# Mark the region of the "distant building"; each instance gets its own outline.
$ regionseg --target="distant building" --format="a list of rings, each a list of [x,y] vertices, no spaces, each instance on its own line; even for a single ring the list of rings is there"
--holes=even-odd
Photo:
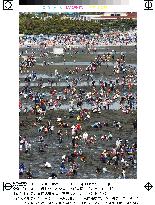
[[[137,18],[137,13],[135,12],[105,12],[97,14],[84,14],[76,12],[64,12],[66,13],[58,12],[54,13],[40,12],[34,12],[36,13],[30,12],[25,12],[25,14],[31,14],[35,16],[36,17],[41,18],[45,20],[48,18],[52,18],[53,16],[53,14],[60,15],[61,19],[67,19],[67,18],[72,20],[76,20],[89,21],[93,20],[97,22],[101,21],[102,20],[114,20],[125,19],[129,19],[136,20]],[[33,16],[32,18],[34,18]]]
[[[125,19],[129,19],[136,20],[137,18],[137,13],[135,12],[105,12],[105,13],[98,15],[81,15],[77,18],[80,20],[84,20],[85,22],[85,20],[89,21],[93,20],[97,21],[104,20],[114,20]]]

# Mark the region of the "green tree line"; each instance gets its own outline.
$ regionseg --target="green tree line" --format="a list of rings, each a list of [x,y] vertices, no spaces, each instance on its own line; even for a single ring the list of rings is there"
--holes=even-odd
[[[111,30],[112,29],[127,30],[131,28],[135,28],[137,26],[137,22],[134,20],[104,20],[97,22],[93,21],[95,20],[90,21],[74,20],[67,18],[63,18],[63,14],[59,15],[60,14],[54,14],[53,13],[52,18],[45,18],[47,14],[45,13],[40,14],[42,15],[36,16],[35,14],[27,13],[21,13],[19,17],[19,33],[22,34],[32,35],[47,34],[47,35],[60,33],[58,34],[77,34],[82,33],[86,34],[95,33],[100,33],[101,29]]]

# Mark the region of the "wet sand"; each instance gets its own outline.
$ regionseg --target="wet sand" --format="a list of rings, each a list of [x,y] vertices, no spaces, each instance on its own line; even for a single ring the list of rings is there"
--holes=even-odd
[[[71,119],[67,108],[62,110],[61,107],[57,110],[48,110],[41,123],[36,122],[36,116],[29,111],[28,113],[20,112],[20,136],[26,136],[32,145],[32,149],[27,153],[21,151],[19,161],[25,164],[27,171],[30,166],[33,178],[47,179],[52,172],[56,173],[59,178],[78,178],[83,179],[96,178],[111,179],[120,178],[123,165],[121,163],[117,166],[106,164],[100,161],[100,154],[106,149],[110,149],[114,146],[117,139],[121,138],[123,142],[129,139],[129,146],[137,142],[137,132],[133,127],[133,123],[137,118],[137,113],[136,109],[127,114],[124,113],[119,109],[102,110],[101,113],[93,113],[90,109],[90,119],[79,122],[75,119],[79,113],[75,110]],[[86,161],[84,163],[79,157],[75,159],[78,165],[77,176],[68,176],[60,173],[61,158],[64,154],[73,153],[74,150],[72,146],[71,135],[71,126],[76,124],[80,123],[82,127],[81,133],[86,132],[92,136],[96,135],[96,144],[85,144],[82,140],[78,141],[78,146],[77,150],[81,149],[86,157]],[[48,96],[51,86],[47,86],[47,80],[51,79],[50,75],[53,74],[55,69],[64,77],[69,74],[69,70],[75,69],[75,65],[72,63],[66,70],[66,65],[54,65],[44,66],[36,65],[28,70],[37,72],[38,77],[44,79],[45,87],[40,89],[37,85],[32,84],[31,89],[36,92],[45,92]],[[106,65],[101,65],[93,75],[96,80],[102,75],[107,80],[115,78],[113,74],[113,67],[110,63],[108,69]],[[137,55],[134,46],[121,47],[121,51],[126,52],[126,63],[136,65],[137,61]],[[62,117],[64,122],[68,123],[69,127],[65,128],[62,128],[63,138],[62,143],[60,144],[57,137],[57,131],[61,128],[56,121],[57,117]],[[42,125],[46,124],[50,119],[55,128],[54,133],[50,133],[46,134],[42,133],[38,133],[38,128]],[[126,154],[125,158],[130,165],[126,170],[126,177],[132,179],[137,177],[137,170],[136,165],[132,165],[128,159],[128,155]],[[39,148],[38,135],[44,135],[44,143],[48,145],[43,152],[39,152],[38,146]],[[94,58],[94,54],[91,53],[90,56],[86,55],[77,55],[77,61],[82,62],[88,62]],[[27,74],[27,70],[24,74],[24,72],[20,73],[20,91],[24,85],[24,79]],[[53,84],[53,88],[57,89],[58,92],[62,92],[66,85],[67,84]],[[101,141],[101,135],[107,135],[110,131],[113,136],[112,140]],[[106,122],[108,126],[102,126],[102,128],[92,128],[91,125],[99,121],[104,124]],[[106,167],[108,171],[105,173],[96,174],[96,167],[104,168]],[[79,86],[87,91],[91,89],[91,81],[90,85],[85,82]],[[20,97],[24,105],[35,105],[28,99],[24,99]],[[121,130],[113,126],[113,121],[119,121],[122,126]],[[84,70],[77,74],[75,73],[71,74],[72,78],[88,73]],[[107,47],[110,52],[113,49],[120,53],[120,47]],[[44,168],[45,161],[51,163],[52,168]],[[137,85],[135,84],[131,92],[136,93]],[[62,57],[58,57],[54,62],[61,62]],[[124,92],[130,92],[126,86],[125,90],[121,90],[121,94]],[[27,178],[26,172],[25,174],[19,178]],[[67,163],[65,168],[69,168],[71,164]],[[66,60],[71,60],[67,53]],[[103,49],[99,48],[99,52],[103,52]],[[80,68],[87,68],[83,64]],[[120,79],[124,74],[119,74]],[[63,79],[59,83],[65,83]],[[67,130],[68,134],[66,136],[65,134]],[[98,85],[96,84],[97,89],[99,89]],[[120,91],[122,87],[118,87]],[[68,101],[64,103],[68,105]],[[136,152],[135,154],[135,160],[136,158]]]

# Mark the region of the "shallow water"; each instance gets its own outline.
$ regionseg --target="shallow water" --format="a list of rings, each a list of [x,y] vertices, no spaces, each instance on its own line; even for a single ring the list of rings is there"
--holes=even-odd
[[[46,109],[49,110],[53,109],[56,110],[68,110],[72,107],[71,106],[70,104],[66,104],[62,103],[60,106],[56,107],[50,106],[51,107],[47,106]],[[114,101],[116,102],[111,103],[109,109],[112,110],[120,110],[120,103],[118,101]],[[32,110],[31,109],[34,105],[34,103],[33,102],[25,103],[26,102],[22,103],[22,107],[21,111],[23,111],[27,106],[28,110]],[[88,103],[84,102],[82,106],[80,107],[83,109],[93,110],[91,109],[94,108],[94,106]],[[75,104],[74,106],[74,110],[78,110],[79,109]],[[136,101],[135,103],[135,107],[134,105],[135,108],[133,109],[137,109],[136,105]]]
[[[46,79],[47,78],[52,79],[56,77],[54,76],[50,76],[46,74],[37,74],[37,78],[41,78]],[[19,79],[24,79],[30,74],[19,74]]]
[[[47,65],[49,63],[49,65],[56,65],[59,66],[60,64],[60,66],[64,65],[67,66],[65,65],[69,66],[73,66],[76,65],[74,66],[81,65],[87,66],[92,64],[89,62],[74,62],[76,63],[72,62],[67,62],[63,63],[65,62],[54,63],[50,64],[52,63],[50,62],[47,62]],[[109,62],[107,63],[109,64],[105,63],[100,64],[103,65],[114,66],[115,64],[116,63]],[[126,66],[130,66],[129,65],[136,68],[137,66],[137,64],[127,63]],[[38,65],[42,65],[43,67],[43,63],[35,63]]]
[[[57,87],[67,87],[68,85],[72,86],[73,84],[72,82],[66,83],[68,82],[60,82],[62,81],[56,83],[52,83],[52,86]],[[76,86],[77,87],[81,87],[85,86],[84,87],[88,86],[92,86],[92,81],[88,81],[90,82],[78,82]],[[32,87],[38,87],[39,85],[39,83],[37,82],[32,82],[34,81],[30,82],[29,86]],[[51,83],[44,83],[43,82],[42,87],[51,87]],[[22,82],[20,84],[19,82],[19,87],[23,87],[29,84],[26,84],[28,83]],[[95,81],[95,85],[98,86],[100,85],[100,83],[97,79],[97,81]],[[109,80],[105,80],[103,81],[109,83]],[[116,80],[110,80],[113,82]],[[121,82],[118,84],[121,85]],[[136,83],[133,84],[136,85]]]
[[[89,55],[102,55],[108,53],[112,54],[110,53],[112,53],[110,49],[107,53],[107,48],[103,47],[98,47],[98,50],[95,52],[91,51],[90,50]],[[38,59],[40,59],[41,58],[39,54],[40,54],[38,50],[36,50],[35,54],[35,58]],[[87,55],[87,51],[84,49],[85,52],[83,52],[80,50],[78,50],[78,53],[76,55],[82,54]],[[137,52],[135,51],[127,51],[129,52],[123,51],[124,54],[134,54]],[[49,49],[47,50],[52,51],[49,55],[52,55],[50,54],[54,55],[55,59],[56,58],[61,56],[63,55],[58,56],[60,55],[55,55],[53,54],[53,49]],[[32,55],[34,53],[27,51],[29,52],[25,55],[20,56],[23,58],[24,58],[28,56],[28,55]],[[68,55],[70,55],[74,53],[71,51],[68,52],[68,51],[63,54]],[[121,54],[122,51],[116,51],[115,55]]]
[[[63,82],[60,82],[56,83],[52,83],[52,86],[59,87],[65,87],[69,85],[73,86],[72,85],[72,83]],[[79,87],[86,86],[90,86],[93,84],[91,82],[87,83],[88,82],[80,82],[82,83],[77,83],[76,87],[77,86]],[[30,85],[30,87],[38,87],[39,83],[35,82],[37,83],[33,82],[31,82]],[[43,86],[41,87],[51,87],[51,84],[49,83],[43,83]],[[20,83],[19,86],[20,87],[26,86],[28,84],[26,83]],[[95,85],[100,85],[99,82],[96,82]]]

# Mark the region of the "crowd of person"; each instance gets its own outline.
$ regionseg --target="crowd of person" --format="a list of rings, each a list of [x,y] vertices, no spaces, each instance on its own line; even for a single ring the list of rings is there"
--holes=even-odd
[[[100,46],[111,45],[120,47],[125,46],[127,47],[132,45],[135,53],[136,51],[136,30],[125,32],[110,32],[105,34],[93,36],[89,35],[56,35],[51,38],[40,37],[37,41],[37,37],[27,37],[20,39],[20,69],[19,98],[20,130],[19,144],[20,160],[19,171],[20,177],[34,178],[33,167],[27,166],[31,161],[30,156],[37,149],[38,154],[41,156],[52,148],[51,144],[56,142],[58,147],[57,153],[60,148],[63,154],[59,159],[59,168],[54,170],[51,162],[45,160],[41,167],[49,170],[49,179],[60,178],[60,175],[67,178],[80,176],[82,178],[80,171],[84,165],[91,161],[88,151],[101,145],[103,150],[95,154],[97,159],[97,164],[91,168],[96,176],[104,178],[105,175],[116,170],[117,174],[117,178],[130,178],[127,173],[131,170],[136,168],[136,159],[137,145],[136,141],[127,136],[119,137],[117,132],[125,134],[123,130],[125,126],[123,118],[118,121],[116,117],[108,119],[103,121],[101,116],[108,112],[112,115],[110,111],[115,111],[124,116],[124,118],[131,116],[135,113],[137,108],[136,85],[136,67],[126,62],[128,53],[122,51],[118,52],[114,48],[110,50],[107,48],[103,54],[98,54],[98,50]],[[62,73],[60,69],[51,69],[50,75],[47,78],[39,77],[39,72],[35,70],[38,63],[38,59],[42,59],[42,67],[46,70],[48,66],[53,67],[54,63],[49,62],[50,56],[49,47],[54,47],[62,45],[64,53],[62,55],[64,66]],[[72,57],[78,56],[79,52],[85,55],[93,53],[94,57],[90,64],[84,67],[78,66],[73,60],[73,67],[71,70],[65,63],[65,58],[68,54]],[[105,78],[102,72],[98,78],[96,74],[99,70],[103,69],[103,64],[105,70],[109,70],[112,64],[112,79]],[[136,117],[131,117],[130,124],[130,133],[136,133],[137,126]],[[25,136],[25,130],[29,129],[29,125],[34,132],[33,137],[29,134],[29,136]],[[22,161],[24,155],[30,161],[26,164]],[[57,152],[51,157],[56,159]],[[106,148],[106,142],[112,146]],[[26,122],[32,116],[32,121]],[[34,48],[38,47],[38,54]],[[29,44],[26,48],[27,41]]]
[[[50,36],[45,36],[41,35],[37,37],[35,36],[25,36],[24,38],[20,38],[19,45],[21,47],[28,46],[26,45],[33,46],[38,46],[38,44],[48,46],[46,47],[53,46],[73,46],[80,45],[86,47],[90,47],[95,45],[102,46],[127,45],[125,46],[131,45],[135,45],[137,42],[137,29],[133,29],[135,30],[126,31],[122,32],[118,31],[112,31],[107,33],[107,32],[100,34],[85,35],[85,34],[74,35],[70,35],[62,34]]]

